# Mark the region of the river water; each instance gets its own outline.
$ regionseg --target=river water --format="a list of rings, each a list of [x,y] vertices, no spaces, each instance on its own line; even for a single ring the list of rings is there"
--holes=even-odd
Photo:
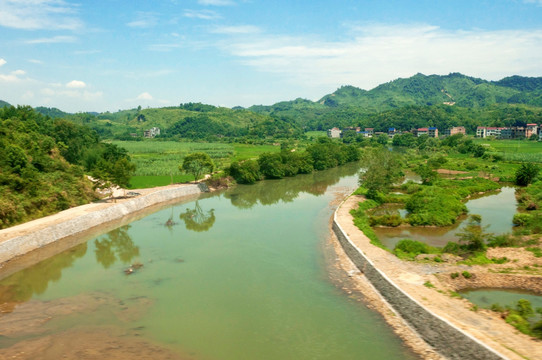
[[[43,338],[56,342],[56,351],[50,347],[40,353],[40,358],[57,358],[66,351],[54,335],[105,331],[107,338],[98,342],[110,344],[118,337],[124,341],[148,342],[186,358],[199,359],[415,359],[379,316],[345,293],[330,280],[325,244],[329,233],[329,220],[339,195],[348,193],[357,186],[357,164],[283,180],[269,181],[202,196],[198,200],[176,204],[80,244],[71,249],[0,280],[0,354],[13,354],[15,346],[30,352]],[[111,358],[116,344],[100,349],[102,358]],[[126,274],[132,264],[133,273]]]

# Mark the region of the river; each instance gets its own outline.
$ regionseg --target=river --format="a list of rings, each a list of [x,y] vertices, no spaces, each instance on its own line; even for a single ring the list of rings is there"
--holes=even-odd
[[[30,354],[41,346],[40,358],[55,359],[68,350],[62,348],[63,342],[85,349],[102,346],[96,353],[110,359],[116,349],[123,349],[116,340],[130,343],[131,349],[142,341],[166,349],[183,358],[198,359],[409,359],[415,358],[379,316],[356,299],[349,296],[330,279],[330,262],[336,258],[328,253],[329,219],[339,198],[357,187],[358,164],[281,180],[268,181],[201,196],[198,200],[176,204],[80,244],[71,249],[4,278],[0,283],[0,353],[11,355],[23,348]],[[90,334],[98,334],[107,334],[94,343]],[[81,337],[89,339],[87,344],[78,345]],[[79,340],[70,339],[68,334],[78,334]],[[55,347],[42,345],[46,341],[55,343]]]

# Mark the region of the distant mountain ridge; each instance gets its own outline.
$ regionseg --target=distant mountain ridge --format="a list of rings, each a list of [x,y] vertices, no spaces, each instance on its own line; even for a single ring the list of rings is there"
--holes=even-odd
[[[417,113],[424,123],[435,123],[437,117],[471,118],[467,110],[479,114],[488,123],[499,123],[513,121],[502,117],[512,116],[519,120],[538,121],[538,115],[542,109],[542,77],[509,76],[497,81],[489,81],[456,73],[445,75],[426,75],[419,73],[409,78],[400,78],[380,85],[370,90],[364,90],[350,85],[344,86],[316,101],[299,98],[270,105],[254,105],[248,108],[235,107],[231,109],[198,103],[182,104],[178,107],[173,107],[125,110],[113,113],[82,113],[70,114],[55,108],[37,107],[36,111],[54,118],[65,118],[77,123],[89,125],[105,138],[131,138],[133,133],[141,136],[144,130],[154,127],[161,127],[163,135],[202,139],[211,136],[267,136],[274,133],[291,134],[306,130],[323,130],[336,126],[367,125],[373,127],[390,123],[383,116],[393,120],[396,127],[401,116],[415,117]],[[0,105],[8,103],[0,101]],[[471,127],[476,125],[471,121]]]
[[[382,84],[368,91],[352,86],[344,86],[314,102],[309,100],[301,99],[280,102],[269,106],[251,106],[250,110],[265,114],[272,114],[294,118],[299,125],[310,128],[328,126],[327,118],[362,118],[370,114],[375,114],[410,106],[426,106],[445,105],[469,108],[478,108],[491,106],[497,104],[521,104],[536,107],[542,107],[542,77],[534,77],[511,76],[498,81],[489,81],[464,75],[459,73],[451,73],[447,75],[425,75],[419,73],[409,78],[400,78],[390,82]]]

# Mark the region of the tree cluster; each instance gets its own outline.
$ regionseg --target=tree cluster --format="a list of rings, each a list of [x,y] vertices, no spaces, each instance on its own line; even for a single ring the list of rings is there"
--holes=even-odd
[[[0,159],[0,229],[25,221],[89,202],[96,197],[89,183],[84,176],[85,173],[123,185],[128,183],[130,171],[133,167],[125,151],[113,145],[101,143],[96,134],[90,129],[63,119],[53,120],[36,112],[30,107],[5,107],[0,109],[0,151],[3,155]]]
[[[326,138],[320,138],[317,143],[310,145],[304,152],[300,152],[285,148],[279,153],[263,153],[257,160],[249,160],[241,162],[233,162],[227,171],[238,183],[251,184],[264,178],[271,179],[278,179],[297,175],[310,173],[314,170],[322,170],[332,168],[350,162],[359,160],[361,155],[359,148],[353,145],[348,145],[333,141]]]

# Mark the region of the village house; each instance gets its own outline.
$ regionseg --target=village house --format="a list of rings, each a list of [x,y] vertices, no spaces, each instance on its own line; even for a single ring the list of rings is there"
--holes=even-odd
[[[429,129],[427,128],[419,128],[415,130],[414,129],[414,134],[416,137],[420,137],[422,135],[428,135]]]
[[[444,130],[443,135],[444,136],[453,136],[451,135],[461,134],[466,135],[466,131],[465,127],[461,126],[457,126],[459,127],[455,127],[449,128]]]
[[[153,138],[158,135],[160,135],[160,128],[156,127],[152,127],[151,129],[147,130],[144,131],[144,137],[147,138]]]
[[[388,131],[388,136],[389,138],[393,138],[398,132],[395,128],[389,128]]]
[[[523,127],[506,127],[501,130],[500,139],[517,139],[524,138],[525,136],[525,128]]]
[[[341,136],[342,131],[339,128],[335,127],[331,129],[328,129],[327,134],[329,138],[340,138]]]
[[[483,127],[479,126],[478,128],[477,126],[476,137],[478,137],[483,138],[491,136],[495,136],[496,138],[500,138],[502,130],[506,128],[502,127]]]
[[[530,138],[533,135],[538,135],[538,125],[533,123],[529,123],[531,124],[527,124],[525,131],[525,136],[526,138]]]

